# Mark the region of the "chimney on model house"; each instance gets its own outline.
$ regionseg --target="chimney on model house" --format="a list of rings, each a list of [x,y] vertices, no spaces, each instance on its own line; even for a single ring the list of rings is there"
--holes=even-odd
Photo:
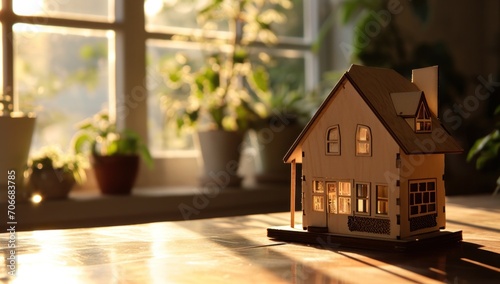
[[[427,103],[430,110],[437,118],[438,116],[438,66],[431,66],[412,70],[412,83],[416,85],[420,90],[424,92]]]

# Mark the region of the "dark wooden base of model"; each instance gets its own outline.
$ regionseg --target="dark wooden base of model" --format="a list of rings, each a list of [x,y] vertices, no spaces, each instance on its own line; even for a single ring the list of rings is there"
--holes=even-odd
[[[359,248],[364,249],[406,252],[432,248],[439,248],[459,244],[462,240],[462,231],[451,232],[447,231],[442,231],[424,234],[410,238],[397,240],[385,239],[366,238],[351,236],[339,235],[330,233],[312,232],[300,229],[292,228],[289,226],[268,227],[267,232],[268,237],[282,241],[304,243],[330,249],[334,248],[344,247]]]

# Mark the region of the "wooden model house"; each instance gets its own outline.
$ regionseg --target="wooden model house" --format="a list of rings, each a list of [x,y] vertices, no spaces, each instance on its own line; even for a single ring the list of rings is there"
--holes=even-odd
[[[461,148],[438,120],[437,66],[413,70],[412,82],[408,80],[393,70],[352,65],[336,85],[286,154],[284,161],[292,166],[292,196],[291,205],[295,204],[295,168],[297,163],[302,163],[302,190],[303,228],[307,232],[323,233],[370,238],[399,240],[422,234],[440,231],[445,225],[444,154],[462,152]],[[292,213],[292,228],[294,222]]]

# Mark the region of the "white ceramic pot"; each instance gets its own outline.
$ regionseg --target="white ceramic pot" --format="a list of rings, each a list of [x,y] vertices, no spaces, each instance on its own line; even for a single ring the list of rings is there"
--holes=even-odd
[[[35,117],[21,116],[0,116],[0,191],[0,201],[3,201],[7,199],[7,192],[9,180],[9,176],[15,176],[14,180],[15,184],[11,183],[11,185],[15,185],[17,199],[23,198],[27,194],[24,190],[24,172],[28,157],[35,125]]]
[[[198,144],[201,154],[200,165],[202,169],[202,173],[200,178],[202,186],[215,187],[222,189],[240,186],[242,179],[238,174],[239,163],[244,133],[233,131],[214,130],[212,131],[202,131],[198,132]]]

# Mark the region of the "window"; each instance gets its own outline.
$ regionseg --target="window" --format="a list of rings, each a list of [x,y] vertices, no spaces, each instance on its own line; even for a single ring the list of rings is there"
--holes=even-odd
[[[14,84],[20,104],[21,110],[32,111],[37,114],[37,124],[32,143],[32,149],[37,149],[45,145],[56,144],[64,148],[68,147],[77,123],[108,107],[108,94],[112,83],[109,79],[113,77],[113,69],[109,67],[109,46],[114,39],[114,33],[110,31],[105,31],[49,26],[38,26],[21,23],[13,25],[14,39]],[[33,29],[36,29],[36,36],[33,35]]]
[[[319,180],[313,180],[313,201],[313,211],[323,212],[324,210],[324,182]]]
[[[388,186],[386,185],[377,185],[376,188],[376,192],[377,200],[376,207],[377,205],[376,213],[382,215],[387,215],[388,213]]]
[[[339,194],[338,209],[338,213],[341,214],[350,214],[351,212],[351,182],[340,181],[339,184],[339,191],[338,196]]]
[[[369,191],[370,191],[368,183],[356,183],[356,212],[359,213],[364,213],[369,214],[369,205],[370,201],[369,197]]]
[[[324,198],[325,197],[321,196],[314,195],[313,198],[313,209],[314,211],[323,212],[324,210]]]
[[[357,125],[356,138],[356,156],[371,156],[371,131],[369,127],[361,125]]]
[[[0,17],[3,29],[3,58],[10,58],[3,67],[4,75],[2,79],[3,93],[13,97],[16,110],[36,113],[37,119],[35,131],[31,145],[34,150],[46,145],[59,145],[64,149],[69,147],[71,138],[76,130],[74,124],[109,106],[109,94],[115,94],[114,44],[118,25],[116,18],[113,0],[104,1],[98,0],[81,1],[75,0],[56,1],[42,0],[27,0],[25,1],[12,1],[12,7],[4,6]]]
[[[416,216],[423,215],[436,212],[436,180],[417,180],[415,181],[409,181],[409,210],[410,216]]]
[[[323,181],[320,181],[316,180],[315,182],[314,180],[313,193],[324,193],[324,188]]]
[[[148,111],[149,143],[154,153],[178,154],[180,150],[194,150],[192,132],[187,131],[179,132],[176,127],[178,122],[170,115],[180,101],[188,102],[185,89],[180,90],[163,78],[170,74],[169,69],[179,54],[184,54],[193,70],[204,62],[207,56],[213,53],[212,47],[208,43],[197,44],[193,43],[190,36],[204,33],[196,19],[197,13],[208,4],[206,0],[176,1],[146,0],[145,5],[146,29],[148,36],[146,43],[147,71],[157,75],[160,80],[149,80],[148,85]],[[314,25],[309,21],[318,4],[314,1],[293,0],[293,8],[280,10],[286,17],[286,23],[273,23],[272,27],[279,39],[276,45],[261,45],[250,49],[251,62],[261,62],[265,56],[265,65],[269,72],[271,89],[276,93],[283,89],[301,91],[314,85],[316,78],[312,78],[309,74],[316,73],[310,68],[316,64],[315,57],[308,47],[311,43]],[[226,40],[232,36],[226,23],[219,21],[216,26],[212,27],[210,35],[221,42]],[[230,51],[230,47],[222,50]]]
[[[327,130],[326,145],[326,151],[327,155],[340,155],[340,134],[339,127],[340,126],[336,125],[331,127]]]
[[[170,93],[165,81],[165,69],[169,60],[180,51],[187,52],[197,65],[210,49],[194,45],[188,38],[200,31],[196,18],[196,12],[207,4],[207,0],[173,1],[155,0],[89,0],[85,1],[75,0],[56,1],[52,0],[3,0],[7,5],[1,5],[0,21],[3,52],[1,60],[2,75],[0,83],[5,100],[14,105],[14,110],[35,111],[37,116],[37,125],[32,145],[33,149],[50,144],[60,144],[65,148],[74,134],[76,123],[104,108],[108,108],[112,117],[116,117],[119,126],[132,128],[145,137],[155,158],[162,163],[175,163],[171,157],[192,159],[193,140],[190,133],[177,133],[173,120],[166,121],[166,114],[169,110],[166,97],[181,95]],[[271,46],[257,44],[251,51],[253,58],[260,58],[263,50],[269,54],[268,63],[271,84],[274,88],[280,83],[298,88],[311,89],[319,80],[320,64],[329,64],[320,61],[310,48],[318,31],[321,7],[329,4],[324,1],[292,0],[293,8],[285,11],[288,22],[274,26],[280,42]],[[227,26],[221,25],[212,35],[218,40],[229,39]],[[195,178],[196,172],[179,169],[179,173]],[[146,185],[166,182],[160,178],[147,181]],[[186,39],[173,39],[177,34]],[[154,173],[158,178],[163,174]],[[154,168],[160,172],[162,167]]]
[[[415,131],[418,132],[422,133],[431,132],[432,130],[431,124],[432,126],[431,118],[430,114],[423,101],[420,103],[415,121]]]

